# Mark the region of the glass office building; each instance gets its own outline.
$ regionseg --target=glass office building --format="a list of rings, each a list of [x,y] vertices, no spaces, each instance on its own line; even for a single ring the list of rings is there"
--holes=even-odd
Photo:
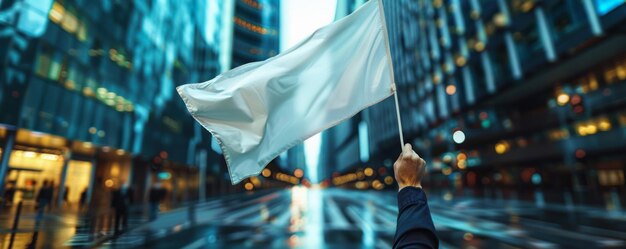
[[[277,54],[279,50],[280,4],[280,0],[263,0],[259,1],[243,0],[235,0],[234,9],[233,44],[231,67],[234,68],[247,63],[251,62],[264,60]]]
[[[451,0],[447,1],[384,1],[401,112],[404,137],[432,166],[430,184],[451,192],[464,189],[480,196],[494,196],[530,199],[543,198],[562,203],[579,203],[620,207],[624,202],[624,174],[626,162],[624,130],[626,126],[623,97],[626,77],[626,49],[623,36],[626,8],[623,1],[534,1],[530,0],[508,1]],[[327,161],[332,170],[325,174],[329,183],[336,178],[340,186],[355,187],[363,179],[384,181],[386,174],[375,174],[371,177],[345,177],[371,168],[389,172],[399,148],[394,100],[388,100],[367,110],[349,122],[331,130],[325,150],[333,155]]]
[[[211,139],[188,115],[175,90],[178,85],[213,78],[221,69],[218,61],[220,14],[221,3],[210,3],[195,1],[182,5],[177,1],[148,1],[20,0],[0,2],[0,62],[2,69],[0,73],[0,139],[2,143],[2,162],[0,169],[0,185],[12,184],[23,190],[25,200],[32,197],[29,193],[41,186],[43,180],[51,180],[61,193],[67,185],[71,198],[76,199],[84,188],[91,194],[118,187],[125,182],[131,182],[141,192],[160,176],[177,200],[198,198],[199,172],[205,172],[206,164],[215,164],[217,155],[205,148]],[[170,182],[172,177],[190,179],[179,183]]]

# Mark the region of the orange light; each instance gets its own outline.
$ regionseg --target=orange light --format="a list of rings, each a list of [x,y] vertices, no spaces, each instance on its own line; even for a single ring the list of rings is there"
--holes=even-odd
[[[262,175],[265,177],[270,177],[272,172],[271,171],[271,170],[266,168],[266,170],[265,168],[262,172]]]
[[[368,169],[367,167],[364,171],[365,176],[369,176],[368,177],[373,175],[373,171],[374,173],[373,169],[368,167]]]
[[[298,178],[302,178],[304,173],[302,169],[296,169],[294,172],[294,176]]]
[[[446,93],[449,95],[454,95],[456,92],[456,86],[454,85],[448,85],[446,88]]]
[[[244,187],[245,189],[249,191],[253,190],[254,186],[252,183],[249,182],[245,184]]]
[[[389,176],[386,176],[384,180],[385,184],[389,185],[393,184],[393,177]]]
[[[114,184],[113,180],[109,179],[108,178],[105,182],[105,186],[108,188],[112,188],[114,185]]]

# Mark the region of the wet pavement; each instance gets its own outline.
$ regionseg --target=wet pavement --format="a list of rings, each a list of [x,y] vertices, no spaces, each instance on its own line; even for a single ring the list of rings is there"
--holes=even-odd
[[[47,214],[39,231],[34,232],[34,214],[25,214],[21,223],[21,232],[17,234],[14,248],[28,248],[30,243],[36,248],[79,248],[97,245],[102,248],[391,248],[397,215],[396,191],[364,191],[295,187],[291,189],[244,193],[210,200],[200,204],[177,209],[161,214],[157,221],[149,222],[140,217],[131,217],[131,229],[117,237],[112,237],[106,216],[93,220],[86,215],[54,213]],[[449,193],[441,194],[429,193],[429,202],[442,248],[626,248],[626,213],[590,207],[571,207],[515,201],[453,197]],[[3,225],[0,246],[7,249],[9,236]],[[0,221],[4,225],[9,224],[7,214],[2,214]]]
[[[310,189],[297,187],[291,190],[259,194],[250,194],[246,197],[212,201],[197,209],[197,225],[180,225],[173,229],[159,229],[160,236],[154,236],[142,247],[153,248],[391,248],[397,212],[395,192],[359,191],[336,189]],[[468,198],[441,198],[433,194],[429,200],[433,217],[441,242],[441,248],[626,248],[626,213],[586,207],[570,207],[513,201],[500,201]]]

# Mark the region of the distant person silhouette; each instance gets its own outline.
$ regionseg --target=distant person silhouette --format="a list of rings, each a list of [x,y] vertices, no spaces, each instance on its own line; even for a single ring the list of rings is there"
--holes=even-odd
[[[412,149],[411,144],[405,144],[402,152],[394,164],[394,172],[396,180],[399,186],[398,199],[398,204],[399,212],[397,220],[397,225],[393,248],[438,248],[438,240],[427,202],[427,199],[420,182],[425,174],[426,163]]]
[[[159,207],[160,203],[164,200],[167,193],[167,190],[163,187],[161,182],[156,182],[151,188],[149,194],[150,216],[150,220],[152,221],[157,219],[159,211]]]
[[[15,194],[17,190],[14,184],[13,183],[9,183],[7,188],[4,193],[3,198],[3,204],[6,206],[11,206],[13,203]]]
[[[70,192],[69,186],[66,186],[63,194],[63,201],[66,206],[70,207],[69,198],[69,190]]]
[[[127,228],[128,224],[128,215],[130,206],[133,201],[133,192],[131,188],[127,184],[123,184],[120,188],[112,192],[111,206],[114,210],[115,214],[114,233],[117,234],[121,231],[120,228],[123,230]]]
[[[53,188],[52,184],[48,180],[44,180],[43,183],[42,187],[40,189],[36,198],[37,204],[37,214],[36,219],[37,223],[42,219],[46,208],[50,207],[53,196]]]
[[[86,188],[81,192],[79,200],[79,208],[81,211],[83,210],[87,200],[87,196],[88,188]]]

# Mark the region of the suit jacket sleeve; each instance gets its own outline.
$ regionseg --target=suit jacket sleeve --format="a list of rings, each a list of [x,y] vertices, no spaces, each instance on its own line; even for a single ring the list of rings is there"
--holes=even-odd
[[[433,223],[425,194],[422,189],[413,187],[404,187],[398,194],[398,202],[399,212],[397,220],[397,225],[393,248],[438,248],[438,239],[435,232],[436,231]]]

